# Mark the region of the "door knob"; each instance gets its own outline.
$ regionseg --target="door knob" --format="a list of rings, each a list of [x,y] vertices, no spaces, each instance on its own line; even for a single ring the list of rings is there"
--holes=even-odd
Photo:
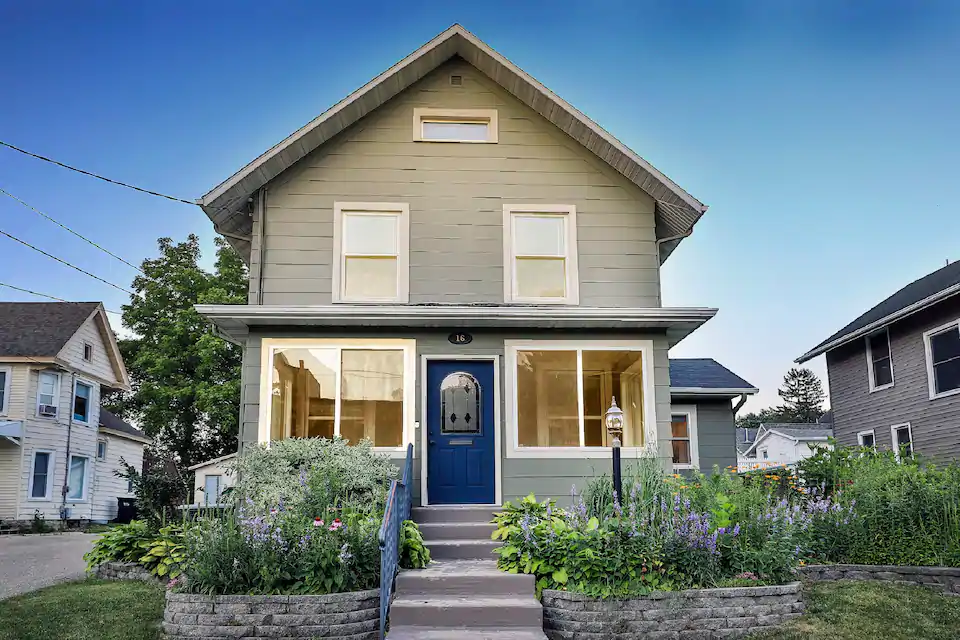
[[[430,440],[429,443],[431,445],[435,445],[436,443],[436,441],[434,440]]]

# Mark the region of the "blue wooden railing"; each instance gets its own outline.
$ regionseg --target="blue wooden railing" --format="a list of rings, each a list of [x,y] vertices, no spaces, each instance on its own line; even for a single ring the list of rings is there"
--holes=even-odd
[[[395,578],[398,571],[399,555],[400,530],[404,521],[410,519],[412,498],[411,485],[413,478],[413,444],[408,444],[402,478],[391,482],[379,535],[379,544],[381,560],[380,609],[380,639],[385,639],[386,623],[394,587]]]

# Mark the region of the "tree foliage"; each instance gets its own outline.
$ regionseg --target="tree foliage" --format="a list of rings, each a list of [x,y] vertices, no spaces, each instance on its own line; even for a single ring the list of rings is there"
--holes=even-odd
[[[119,340],[119,345],[131,378],[132,392],[114,395],[105,404],[120,416],[134,421],[163,448],[173,454],[182,467],[235,451],[237,442],[240,389],[241,348],[215,335],[207,321],[196,312],[193,305],[198,303],[239,304],[246,302],[247,271],[238,254],[221,239],[216,240],[216,258],[212,274],[198,265],[201,254],[198,236],[190,235],[185,241],[176,243],[170,238],[159,238],[160,257],[144,260],[141,267],[144,274],[134,278],[133,287],[137,294],[122,309],[123,326],[137,337]]]
[[[826,396],[820,380],[812,370],[805,368],[791,368],[787,373],[778,394],[784,402],[782,405],[762,409],[758,412],[743,414],[737,418],[737,428],[759,428],[760,424],[783,423],[816,423],[823,414],[823,403]]]

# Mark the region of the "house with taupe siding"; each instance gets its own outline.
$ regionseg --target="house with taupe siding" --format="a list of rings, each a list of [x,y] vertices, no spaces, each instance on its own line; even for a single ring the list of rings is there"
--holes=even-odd
[[[953,262],[901,289],[854,320],[797,360],[800,364],[824,353],[826,357],[835,437],[840,444],[866,446],[897,451],[898,455],[916,452],[941,461],[960,459],[960,262]]]
[[[204,212],[251,266],[248,305],[197,305],[222,336],[244,346],[241,446],[294,437],[341,437],[355,443],[368,438],[377,449],[401,459],[413,443],[416,504],[496,504],[525,495],[567,497],[572,486],[608,469],[612,442],[603,418],[615,399],[624,412],[623,456],[658,456],[666,470],[735,465],[734,412],[756,388],[712,359],[669,360],[668,350],[712,317],[717,309],[662,307],[660,268],[707,207],[584,115],[459,25],[454,25],[218,185],[200,201]]]

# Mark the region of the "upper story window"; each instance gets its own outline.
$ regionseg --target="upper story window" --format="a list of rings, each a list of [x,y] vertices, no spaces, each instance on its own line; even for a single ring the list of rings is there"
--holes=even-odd
[[[37,400],[37,413],[39,416],[56,417],[58,413],[60,380],[60,374],[56,372],[46,371],[40,371],[38,379]]]
[[[92,385],[83,382],[77,381],[75,386],[73,402],[73,418],[75,422],[85,423],[89,422],[93,390]]]
[[[504,240],[504,294],[506,302],[562,304],[579,304],[579,280],[577,263],[576,208],[571,205],[503,205]]]
[[[871,392],[884,389],[894,385],[893,369],[889,335],[889,330],[885,329],[866,338],[869,386]]]
[[[960,319],[924,333],[930,399],[934,399],[960,393]]]
[[[409,206],[404,203],[335,203],[334,237],[333,302],[407,302],[409,297]]]
[[[93,350],[94,348],[92,344],[84,342],[83,345],[83,360],[87,362],[91,362],[93,357]]]
[[[11,368],[7,367],[0,367],[0,415],[6,415],[8,411],[8,401],[10,394],[10,390],[12,374]]]
[[[497,111],[490,109],[448,109],[414,108],[413,140],[424,142],[481,143],[498,143],[498,124]]]
[[[97,460],[102,461],[106,459],[107,444],[107,440],[98,440],[97,445],[96,456]]]

